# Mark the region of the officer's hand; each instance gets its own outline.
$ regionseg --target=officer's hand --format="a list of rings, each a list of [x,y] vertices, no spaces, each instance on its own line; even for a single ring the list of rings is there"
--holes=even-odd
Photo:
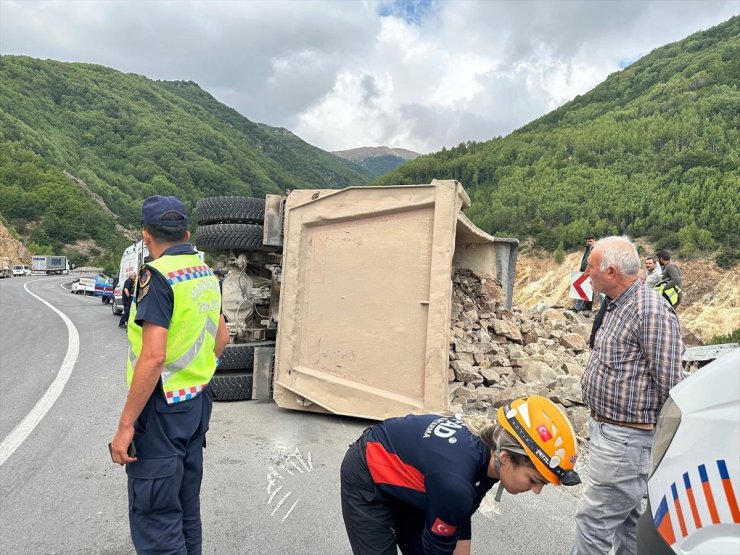
[[[134,435],[134,429],[132,425],[131,427],[119,427],[119,428],[109,446],[111,457],[114,463],[121,465],[133,462],[135,462],[137,459],[128,455],[129,447],[132,443]]]

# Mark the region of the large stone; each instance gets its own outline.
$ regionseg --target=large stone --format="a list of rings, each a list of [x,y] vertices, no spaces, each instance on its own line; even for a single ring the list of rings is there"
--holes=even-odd
[[[497,393],[494,398],[494,407],[499,407],[511,400],[534,394],[546,396],[548,395],[549,391],[546,385],[542,382],[533,382],[535,383],[523,384],[518,384],[503,390]]]
[[[462,339],[455,339],[453,342],[456,353],[472,353],[476,350],[472,342]]]
[[[456,353],[456,360],[460,360],[467,363],[472,365],[475,364],[475,358],[473,353],[461,352],[463,353]]]
[[[581,365],[571,362],[565,362],[561,365],[561,369],[565,371],[567,374],[575,376],[579,378],[583,376],[584,369]]]
[[[557,375],[551,367],[542,361],[530,360],[526,360],[522,366],[514,370],[517,376],[525,383],[540,381],[551,381],[556,379]]]
[[[521,359],[526,358],[527,355],[523,352],[522,348],[514,344],[510,344],[507,346],[508,350],[509,359],[513,360],[516,359]]]
[[[451,363],[457,381],[461,381],[467,383],[471,383],[480,378],[474,367],[468,363],[460,360],[456,360]]]
[[[517,343],[522,343],[522,338],[521,331],[513,321],[496,319],[492,322],[495,334],[506,338]]]
[[[498,383],[501,377],[498,371],[493,368],[481,368],[480,372],[479,372],[483,379],[485,385],[488,386]]]
[[[577,436],[582,439],[589,439],[589,412],[588,408],[580,406],[575,406],[566,410],[575,430]]]
[[[451,305],[451,316],[453,321],[459,318],[463,311],[463,307],[461,303],[454,299],[453,298]]]
[[[562,322],[564,325],[566,318],[563,313],[564,312],[554,309],[548,309],[543,311],[541,315],[541,321],[544,323]]]
[[[484,277],[481,281],[481,294],[486,300],[501,301],[503,300],[504,296],[503,290],[501,284],[492,278],[488,277]]]
[[[495,395],[499,394],[499,390],[485,387],[481,386],[476,389],[476,396],[475,401],[480,402],[485,402],[489,404],[493,403]]]
[[[573,350],[578,353],[583,351],[587,349],[587,345],[583,338],[580,334],[572,333],[564,333],[560,338],[560,343],[565,347]]]

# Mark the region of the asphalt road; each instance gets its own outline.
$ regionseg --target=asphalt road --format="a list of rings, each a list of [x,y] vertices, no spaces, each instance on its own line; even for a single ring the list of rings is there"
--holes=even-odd
[[[0,530],[0,554],[133,554],[128,532],[125,472],[110,461],[106,446],[114,432],[126,392],[125,369],[126,339],[110,309],[97,298],[72,295],[62,287],[69,277],[0,279]],[[202,507],[205,554],[344,554],[350,553],[341,518],[338,472],[346,447],[368,425],[366,421],[282,410],[270,402],[216,403],[205,455]],[[473,554],[556,554],[569,552],[574,534],[573,518],[580,490],[546,487],[538,497],[531,493],[515,496],[505,495],[498,505],[488,496],[473,521]],[[35,427],[22,441],[11,434],[49,389],[61,391]],[[72,331],[58,314],[28,292],[39,295],[69,318]],[[18,448],[3,461],[3,451],[14,437]],[[80,338],[76,359],[64,359],[75,352],[75,332]]]

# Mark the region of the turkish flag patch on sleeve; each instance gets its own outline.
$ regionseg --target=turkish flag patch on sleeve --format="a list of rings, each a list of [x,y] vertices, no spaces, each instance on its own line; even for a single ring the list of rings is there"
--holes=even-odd
[[[453,525],[448,524],[437,518],[434,522],[431,528],[432,533],[442,536],[451,536],[455,534],[457,527]]]

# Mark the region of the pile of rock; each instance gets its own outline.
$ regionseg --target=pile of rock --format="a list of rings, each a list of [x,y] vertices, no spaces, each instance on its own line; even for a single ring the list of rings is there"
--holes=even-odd
[[[493,418],[495,409],[512,399],[536,393],[546,397],[562,406],[573,422],[579,437],[586,438],[588,433],[588,412],[581,400],[581,377],[589,355],[588,342],[591,322],[581,323],[575,314],[538,305],[533,310],[507,310],[502,307],[503,293],[500,282],[487,276],[477,274],[468,270],[458,270],[453,278],[452,323],[449,378],[450,410],[455,412],[485,414]]]

